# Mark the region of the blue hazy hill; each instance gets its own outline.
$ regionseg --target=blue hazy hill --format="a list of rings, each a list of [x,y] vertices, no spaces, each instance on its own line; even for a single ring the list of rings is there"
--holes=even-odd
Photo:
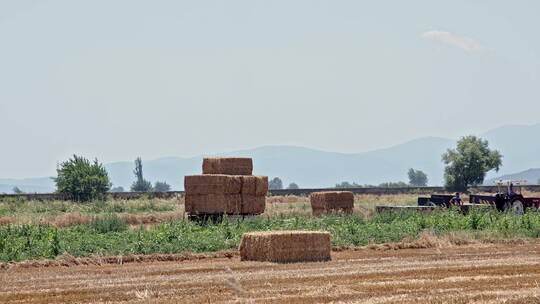
[[[343,153],[322,151],[305,147],[289,146],[267,146],[205,156],[239,156],[252,157],[254,162],[254,174],[264,175],[281,178],[286,186],[293,181],[301,187],[328,187],[343,181],[355,182],[361,184],[377,184],[385,182],[407,181],[407,169],[412,168],[424,171],[428,176],[430,185],[441,185],[443,181],[443,165],[441,161],[441,155],[455,144],[455,140],[435,137],[424,137],[383,149],[360,153]],[[527,170],[531,168],[540,168],[540,143],[537,139],[540,134],[540,124],[534,125],[510,125],[488,131],[480,136],[489,140],[491,147],[497,149],[504,155],[503,166],[499,172],[488,172],[487,180]],[[170,157],[151,160],[143,160],[145,178],[151,181],[166,181],[176,190],[183,190],[183,175],[201,174],[203,155],[195,157]],[[0,179],[0,192],[10,192],[15,184],[24,191],[33,192],[48,192],[54,190],[54,185],[49,178],[19,180]],[[133,161],[127,161],[105,164],[114,186],[122,186],[127,190],[134,179],[133,172]]]

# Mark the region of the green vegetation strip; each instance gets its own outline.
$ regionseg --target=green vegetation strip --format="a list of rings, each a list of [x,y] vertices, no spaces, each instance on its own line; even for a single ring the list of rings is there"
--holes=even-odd
[[[241,221],[226,220],[220,223],[198,223],[179,221],[157,225],[149,229],[128,229],[127,225],[113,214],[101,219],[96,219],[90,224],[61,229],[42,225],[0,226],[0,261],[18,261],[32,259],[53,258],[65,252],[77,257],[90,256],[96,254],[112,255],[130,254],[176,253],[185,251],[198,252],[211,252],[238,247],[243,232],[269,230],[323,230],[331,232],[333,245],[338,246],[360,246],[372,243],[396,242],[408,238],[416,238],[423,229],[429,229],[438,235],[456,231],[489,231],[491,236],[503,238],[516,237],[540,238],[540,213],[531,212],[521,216],[493,211],[473,211],[465,216],[454,210],[427,213],[403,212],[380,214],[366,220],[359,216],[330,216],[318,218],[294,215]]]
[[[69,213],[97,214],[108,213],[130,213],[135,214],[157,212],[173,211],[179,209],[180,205],[173,200],[164,200],[143,198],[136,200],[95,201],[89,202],[82,204],[69,201],[49,201],[45,202],[35,201],[25,201],[21,199],[9,199],[0,200],[0,216],[32,216],[53,215]]]

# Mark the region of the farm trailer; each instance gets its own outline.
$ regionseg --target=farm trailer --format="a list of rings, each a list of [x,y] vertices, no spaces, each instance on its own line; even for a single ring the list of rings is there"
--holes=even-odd
[[[523,214],[528,210],[538,211],[540,208],[540,197],[525,197],[522,193],[523,184],[527,181],[505,180],[500,180],[496,182],[497,184],[497,193],[490,195],[481,195],[473,194],[469,195],[469,203],[463,203],[459,206],[465,215],[472,207],[481,206],[488,206],[496,209],[500,211],[511,211],[519,214]],[[418,207],[414,206],[407,206],[406,209],[413,210],[432,210],[443,207],[451,207],[453,195],[437,194],[433,194],[429,197],[418,197]],[[392,206],[377,206],[376,209],[379,212],[404,209],[404,207]],[[427,207],[435,207],[433,208],[425,208]],[[517,188],[517,193],[514,189]]]

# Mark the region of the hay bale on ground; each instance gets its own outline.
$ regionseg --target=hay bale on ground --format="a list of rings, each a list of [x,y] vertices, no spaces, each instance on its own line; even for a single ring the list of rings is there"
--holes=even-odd
[[[332,212],[341,212],[349,214],[353,212],[354,206],[354,194],[349,191],[328,191],[324,192],[315,192],[310,194],[310,199],[313,215],[317,216],[325,213]]]
[[[203,174],[216,174],[239,175],[252,175],[253,166],[252,159],[243,157],[223,157],[221,158],[204,158],[202,168]]]
[[[330,237],[330,233],[318,231],[265,231],[261,232],[252,232],[243,234],[239,250],[242,261],[266,261],[283,263],[294,262],[321,261],[327,261],[331,259],[330,253],[331,249]]]
[[[204,175],[189,175],[184,177],[184,186],[186,193],[193,194],[240,194],[242,191],[242,176],[235,175],[212,174],[206,174]]]

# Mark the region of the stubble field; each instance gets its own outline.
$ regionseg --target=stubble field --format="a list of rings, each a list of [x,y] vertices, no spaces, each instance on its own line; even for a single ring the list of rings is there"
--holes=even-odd
[[[257,262],[240,262],[235,253],[228,258],[209,258],[181,261],[116,263],[112,264],[41,267],[36,268],[29,264],[15,265],[8,269],[0,270],[0,303],[246,303],[504,303],[540,303],[540,242],[520,244],[483,244],[416,249],[386,250],[363,249],[332,252],[332,262],[312,263],[280,264]],[[78,264],[75,260],[65,265]],[[167,259],[166,255],[155,259]]]
[[[332,215],[318,218],[312,217],[308,199],[304,197],[267,197],[267,211],[258,219],[242,221],[228,220],[216,224],[208,223],[201,225],[185,221],[182,200],[148,200],[97,202],[82,204],[67,202],[0,202],[0,303],[325,303],[540,303],[540,212],[529,212],[523,216],[489,210],[472,212],[465,216],[457,210],[443,210],[427,213],[410,213],[374,214],[375,205],[415,205],[416,195],[405,195],[357,195],[355,199],[355,214],[348,216]],[[254,230],[324,230],[332,233],[333,261],[321,263],[278,264],[254,262],[240,262],[236,248],[242,233]]]

